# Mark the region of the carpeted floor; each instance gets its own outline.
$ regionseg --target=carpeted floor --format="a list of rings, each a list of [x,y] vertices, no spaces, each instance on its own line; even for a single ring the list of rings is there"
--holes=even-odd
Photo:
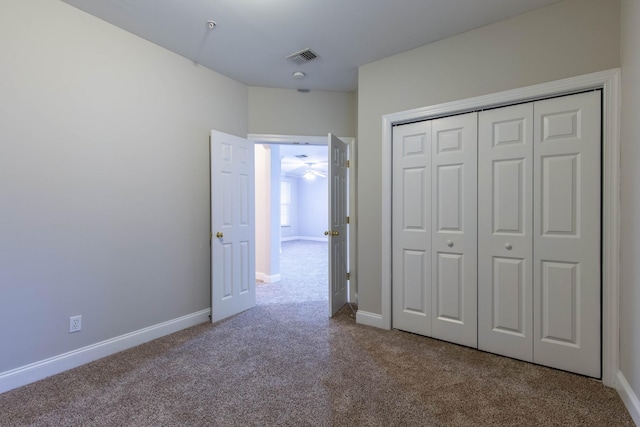
[[[325,301],[328,305],[328,246],[327,242],[305,241],[284,241],[282,245],[282,251],[280,255],[280,272],[283,280],[272,284],[258,283],[256,287],[256,301],[257,305],[292,303],[318,301]]]
[[[278,299],[262,299],[255,308],[215,324],[202,324],[24,387],[0,395],[0,426],[336,426],[481,426],[502,425],[622,426],[634,425],[615,391],[594,380],[398,331],[385,331],[356,324],[351,308],[345,306],[334,319],[327,318],[326,296],[289,303],[282,294]],[[279,291],[296,286],[297,279],[284,277]]]

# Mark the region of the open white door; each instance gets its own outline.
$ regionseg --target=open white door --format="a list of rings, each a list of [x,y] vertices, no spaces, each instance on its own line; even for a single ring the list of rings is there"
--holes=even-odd
[[[348,144],[329,133],[329,162],[328,166],[329,180],[328,202],[329,216],[329,229],[324,234],[328,236],[329,244],[329,304],[330,316],[334,315],[348,300],[347,271],[348,247],[347,210],[348,202],[347,198],[348,174]]]
[[[212,240],[211,244],[212,310],[212,323],[253,307],[256,299],[255,286],[255,239],[254,152],[253,144],[243,138],[211,130],[211,220]]]

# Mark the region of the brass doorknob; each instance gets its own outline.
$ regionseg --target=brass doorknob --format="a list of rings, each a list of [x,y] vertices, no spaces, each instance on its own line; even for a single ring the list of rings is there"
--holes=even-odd
[[[216,238],[223,238],[223,233],[221,232],[217,232],[216,234]]]
[[[340,232],[339,234],[339,231],[332,231],[331,235],[334,236],[339,236]]]

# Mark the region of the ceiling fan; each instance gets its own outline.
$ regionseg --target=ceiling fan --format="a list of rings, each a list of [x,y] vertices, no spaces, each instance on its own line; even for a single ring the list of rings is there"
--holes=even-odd
[[[317,163],[308,162],[304,164],[307,164],[307,168],[303,175],[303,178],[309,180],[315,179],[316,176],[321,177],[323,178],[327,176],[327,174],[321,171],[314,169],[315,164]]]
[[[312,179],[316,177],[326,177],[327,162],[324,157],[317,155],[311,156],[304,154],[293,156],[285,156],[281,158],[281,162],[282,172],[285,174],[290,174],[293,176],[300,177],[304,176],[307,179]]]

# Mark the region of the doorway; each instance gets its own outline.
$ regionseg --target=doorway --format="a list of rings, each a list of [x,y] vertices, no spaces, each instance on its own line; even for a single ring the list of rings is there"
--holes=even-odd
[[[256,185],[269,182],[269,198],[279,192],[278,179],[272,179],[273,171],[289,168],[276,160],[281,156],[275,153],[276,149],[304,146],[311,148],[321,149],[329,165],[325,170],[324,161],[312,158],[296,158],[298,173],[304,175],[314,174],[316,178],[323,178],[324,173],[328,175],[325,183],[321,185],[328,194],[318,196],[327,200],[327,209],[321,209],[325,216],[311,231],[299,227],[298,231],[305,240],[329,242],[328,271],[333,272],[328,280],[327,293],[329,293],[329,313],[331,317],[345,302],[357,302],[356,272],[355,268],[356,246],[348,243],[355,240],[356,224],[354,217],[349,224],[349,211],[355,208],[355,198],[348,196],[355,193],[355,175],[355,164],[349,158],[355,155],[355,138],[349,137],[338,138],[330,134],[326,137],[320,136],[259,135],[251,134],[247,137],[257,146],[273,148],[266,151],[269,158],[267,169],[257,173]],[[280,239],[271,237],[283,234],[279,221],[280,213],[272,214],[268,207],[269,216],[256,218],[256,229],[267,230],[268,235],[263,240],[262,247],[256,247],[256,253],[264,257],[272,274],[266,274],[261,276],[275,283],[281,278],[277,269],[280,250]],[[314,208],[309,216],[320,214],[319,209]],[[288,236],[292,235],[291,230],[287,230]],[[273,204],[264,202],[265,207]],[[267,207],[263,210],[257,209],[261,212],[266,212]]]
[[[272,154],[265,142],[294,142],[286,137],[281,140],[277,137],[264,141],[259,138],[245,139],[212,129],[210,140],[211,170],[211,215],[212,321],[220,320],[255,306],[256,297],[256,256],[264,256],[266,269],[264,274],[272,283],[278,280],[280,244],[280,215],[271,213],[271,201],[275,198],[278,208],[280,201],[280,162],[279,153]],[[346,142],[329,133],[326,139],[328,149],[327,192],[327,229],[323,233],[328,243],[328,313],[331,318],[344,305],[349,302],[349,220],[349,144],[353,144],[353,138]],[[318,146],[324,142],[324,137],[311,137]],[[264,159],[255,162],[256,154],[265,151]],[[265,236],[256,236],[256,229],[260,226]],[[260,246],[257,237],[262,237]]]
[[[256,211],[261,213],[256,218],[256,304],[297,303],[312,301],[328,301],[328,237],[323,233],[327,230],[328,218],[328,145],[324,144],[285,143],[277,144],[256,144]]]

